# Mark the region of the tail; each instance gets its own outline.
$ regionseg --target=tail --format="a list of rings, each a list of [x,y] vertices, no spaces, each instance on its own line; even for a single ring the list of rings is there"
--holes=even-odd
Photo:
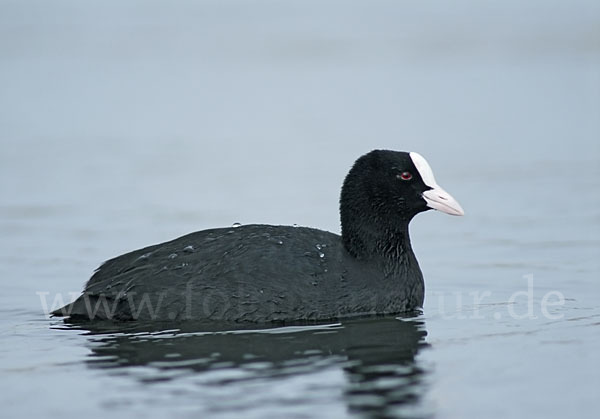
[[[64,317],[70,320],[81,320],[85,321],[100,320],[107,320],[124,321],[131,320],[132,317],[128,310],[123,310],[123,306],[120,302],[118,298],[114,298],[113,296],[88,294],[84,292],[81,296],[71,303],[51,312],[50,315],[54,317]]]
[[[75,305],[76,300],[73,302],[68,304],[62,307],[51,312],[50,311],[50,316],[55,317],[69,317],[71,314]]]

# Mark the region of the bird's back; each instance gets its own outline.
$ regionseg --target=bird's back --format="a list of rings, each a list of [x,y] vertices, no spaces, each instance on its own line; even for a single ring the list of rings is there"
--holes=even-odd
[[[72,317],[92,317],[122,320],[135,319],[159,320],[200,319],[261,322],[272,321],[314,320],[341,317],[349,313],[358,314],[371,312],[369,299],[378,292],[365,286],[355,288],[353,278],[360,274],[361,279],[377,275],[377,271],[354,260],[343,249],[340,236],[326,231],[302,227],[254,225],[214,229],[192,233],[171,241],[137,250],[107,261],[97,270],[87,284],[83,294],[70,308]],[[378,281],[374,279],[363,283],[371,286]]]

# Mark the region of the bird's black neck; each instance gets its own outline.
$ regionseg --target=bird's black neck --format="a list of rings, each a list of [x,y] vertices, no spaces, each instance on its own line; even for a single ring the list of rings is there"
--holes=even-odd
[[[344,246],[348,253],[357,259],[362,260],[369,260],[381,262],[389,269],[395,270],[412,263],[415,258],[411,245],[408,228],[408,222],[407,224],[391,226],[362,224],[350,227],[342,225],[342,238]]]

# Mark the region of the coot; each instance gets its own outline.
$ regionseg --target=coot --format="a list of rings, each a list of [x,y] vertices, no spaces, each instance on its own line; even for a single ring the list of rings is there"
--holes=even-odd
[[[410,244],[408,224],[415,215],[432,208],[453,215],[464,215],[459,203],[437,184],[429,165],[419,153],[375,150],[360,157],[354,164],[343,183],[340,200],[341,236],[314,228],[264,225],[248,225],[199,231],[173,240],[134,251],[107,261],[96,270],[78,299],[52,313],[57,316],[69,316],[70,320],[163,321],[196,320],[238,322],[286,322],[328,320],[354,316],[393,314],[411,311],[422,306],[424,295],[423,276]]]

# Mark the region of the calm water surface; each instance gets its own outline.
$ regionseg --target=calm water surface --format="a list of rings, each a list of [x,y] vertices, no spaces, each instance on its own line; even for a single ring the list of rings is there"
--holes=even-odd
[[[600,9],[595,2],[454,2],[450,5],[388,1],[370,2],[181,1],[176,3],[131,1],[82,4],[74,1],[0,1],[0,267],[0,400],[3,417],[251,417],[278,417],[595,418],[600,407],[600,142]],[[218,325],[182,324],[69,327],[45,315],[47,309],[74,298],[99,263],[123,252],[205,228],[242,223],[300,224],[339,232],[337,202],[342,179],[356,157],[374,148],[416,150],[428,158],[439,182],[460,201],[468,214],[461,219],[430,212],[418,216],[411,225],[412,241],[426,279],[427,294],[423,314],[415,318],[376,318],[313,326],[239,330],[219,329]]]

